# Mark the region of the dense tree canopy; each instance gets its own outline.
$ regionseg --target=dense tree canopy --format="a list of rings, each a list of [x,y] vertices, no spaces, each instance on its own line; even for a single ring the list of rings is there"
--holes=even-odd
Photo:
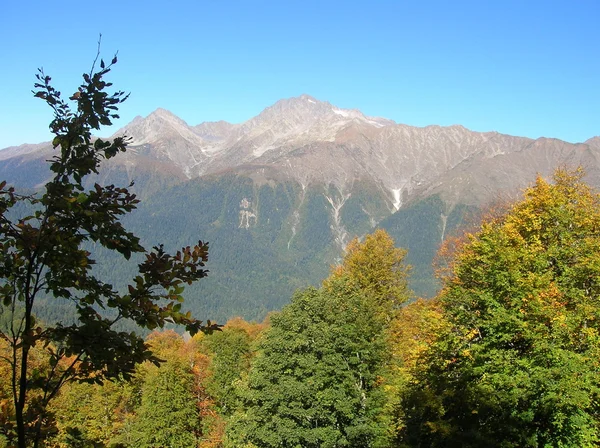
[[[144,383],[141,390],[141,402],[132,426],[131,446],[143,448],[162,447],[192,447],[196,445],[198,440],[200,424],[200,414],[193,393],[194,378],[189,366],[179,359],[172,359],[159,368],[155,366],[148,366],[149,371],[145,374]]]
[[[366,309],[361,296],[348,294],[344,299],[315,289],[298,294],[290,305],[279,315],[272,318],[272,327],[261,342],[249,376],[246,417],[241,424],[246,438],[257,446],[303,446],[307,447],[372,446],[380,430],[375,423],[377,411],[381,406],[381,391],[377,390],[377,378],[385,353],[381,338],[377,338],[378,327]]]
[[[251,356],[250,342],[252,337],[242,328],[228,327],[219,332],[213,334],[203,340],[203,351],[209,354],[210,362],[205,387],[207,392],[214,400],[220,414],[229,415],[235,411],[240,400],[237,393],[236,384],[242,374],[248,370]]]
[[[600,196],[581,180],[582,171],[557,170],[552,184],[539,177],[534,186],[526,190],[524,200],[516,204],[504,215],[484,222],[479,232],[472,234],[458,252],[440,298],[444,313],[452,329],[434,344],[429,355],[429,368],[421,374],[407,405],[410,420],[406,439],[409,446],[500,446],[504,447],[545,446],[596,446],[600,440],[599,409],[600,379],[600,352]]]
[[[382,416],[386,396],[382,385],[389,358],[386,329],[396,307],[406,299],[406,270],[402,263],[404,252],[395,248],[391,239],[384,231],[378,231],[361,242],[353,241],[341,266],[335,269],[322,289],[308,289],[295,295],[291,303],[271,319],[271,327],[258,344],[256,357],[252,363],[245,392],[246,410],[234,420],[230,433],[231,446],[240,446],[248,441],[249,446],[362,447],[386,446],[387,428]]]

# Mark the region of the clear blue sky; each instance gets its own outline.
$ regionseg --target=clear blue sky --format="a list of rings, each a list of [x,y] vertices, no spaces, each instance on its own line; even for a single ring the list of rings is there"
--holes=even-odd
[[[36,67],[43,67],[61,91],[72,93],[94,58],[98,33],[102,33],[102,53],[108,60],[118,50],[120,60],[110,77],[117,88],[131,92],[131,98],[121,109],[120,127],[138,115],[147,115],[159,106],[170,110],[191,124],[222,119],[235,123],[247,120],[277,100],[306,93],[344,108],[357,108],[365,113],[416,126],[461,124],[474,131],[495,131],[532,137],[547,136],[578,143],[600,133],[600,1],[535,1],[521,0],[483,1],[330,1],[324,0],[222,1],[27,1],[5,0],[0,9],[0,147],[49,140],[50,109],[31,95]],[[109,136],[116,128],[101,133]]]

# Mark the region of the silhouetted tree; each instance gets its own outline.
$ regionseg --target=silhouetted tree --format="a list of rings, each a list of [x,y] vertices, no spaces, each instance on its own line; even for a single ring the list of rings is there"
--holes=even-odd
[[[51,84],[51,78],[39,69],[34,95],[47,103],[55,115],[49,127],[54,135],[52,143],[56,154],[49,160],[52,177],[39,195],[21,195],[4,182],[0,183],[0,294],[3,314],[8,314],[0,336],[8,345],[8,354],[0,359],[11,367],[11,389],[19,448],[37,445],[48,421],[47,404],[68,380],[100,382],[105,378],[128,377],[133,373],[135,365],[145,360],[157,361],[141,338],[135,334],[115,331],[114,324],[123,319],[130,319],[142,327],[151,329],[163,327],[167,322],[184,325],[191,334],[216,328],[209,321],[206,325],[181,311],[183,287],[205,276],[204,264],[207,260],[208,245],[202,242],[171,255],[158,246],[147,252],[141,245],[138,238],[123,227],[119,219],[132,211],[139,201],[125,187],[96,185],[86,192],[83,182],[87,175],[97,173],[102,160],[111,158],[126,150],[127,139],[123,137],[107,140],[92,137],[92,132],[116,119],[118,106],[128,97],[123,92],[107,93],[110,83],[103,80],[117,61],[116,55],[108,65],[102,59],[96,71],[97,56],[90,72],[83,75],[83,82],[68,101]],[[134,252],[145,254],[137,274],[124,295],[94,275],[92,254],[85,248],[91,243],[119,253],[128,260]],[[59,323],[40,325],[35,318],[35,306],[41,296],[61,299],[71,304],[79,319],[72,326]],[[32,364],[33,349],[44,349],[48,360],[42,365]],[[102,309],[112,310],[109,314],[102,314]]]

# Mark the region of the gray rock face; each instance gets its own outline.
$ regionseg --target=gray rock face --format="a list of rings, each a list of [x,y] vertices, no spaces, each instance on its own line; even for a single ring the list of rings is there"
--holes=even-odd
[[[233,124],[222,121],[191,126],[168,111],[160,108],[146,117],[137,117],[114,135],[128,135],[131,140],[128,152],[110,164],[125,167],[128,173],[149,170],[155,173],[163,172],[172,177],[174,182],[231,171],[240,171],[259,179],[268,170],[270,177],[296,181],[304,187],[315,184],[333,185],[343,198],[351,192],[355,183],[364,181],[377,185],[387,198],[390,212],[398,211],[404,204],[436,194],[441,196],[451,209],[456,204],[480,205],[495,199],[499,194],[512,193],[532,181],[537,173],[548,175],[559,165],[582,165],[589,171],[589,181],[600,185],[600,137],[594,137],[582,144],[573,144],[554,139],[543,138],[535,140],[491,132],[483,133],[473,132],[461,126],[429,126],[421,128],[398,124],[383,118],[366,116],[357,110],[342,109],[307,95],[281,100],[266,109],[257,116],[241,124]],[[25,145],[0,151],[0,161],[10,162],[11,167],[25,165],[28,161],[49,157],[49,145]]]
[[[458,203],[477,205],[493,200],[500,192],[514,192],[535,178],[536,173],[547,175],[560,164],[583,165],[589,170],[592,181],[600,180],[597,154],[600,149],[600,137],[595,137],[582,144],[572,144],[558,140],[544,138],[536,140],[491,132],[483,133],[473,132],[461,126],[429,126],[421,128],[398,124],[386,119],[366,116],[357,110],[341,109],[307,95],[281,100],[246,122],[237,125],[225,122],[203,123],[193,127],[161,108],[145,118],[138,118],[117,133],[133,137],[130,156],[141,155],[170,163],[188,178],[234,170],[257,171],[267,167],[283,178],[295,180],[304,186],[315,184],[334,185],[342,196],[347,195],[356,181],[367,181],[377,184],[387,196],[391,213],[414,199],[440,194],[452,206]]]

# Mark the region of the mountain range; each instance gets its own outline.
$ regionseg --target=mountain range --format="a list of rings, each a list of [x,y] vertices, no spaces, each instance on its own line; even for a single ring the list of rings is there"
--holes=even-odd
[[[430,264],[441,241],[474,212],[495,201],[515,198],[538,174],[549,176],[558,165],[585,167],[589,184],[600,186],[600,136],[575,144],[551,138],[532,139],[491,132],[473,132],[459,125],[416,127],[400,124],[388,119],[367,116],[357,110],[343,109],[306,95],[279,101],[245,123],[209,122],[191,126],[165,109],[158,109],[146,117],[138,117],[114,134],[130,137],[128,152],[106,162],[99,176],[102,182],[125,184],[135,180],[133,189],[143,202],[127,223],[149,245],[163,241],[169,248],[203,239],[211,243],[210,277],[188,291],[192,311],[219,321],[237,314],[256,319],[288,302],[295,289],[317,283],[326,276],[330,266],[340,258],[349,240],[383,226],[401,246],[409,248],[408,260],[413,266],[412,286],[418,296],[432,296],[438,288]],[[48,143],[7,148],[0,151],[0,177],[21,188],[37,189],[50,177],[47,162],[53,149]],[[100,252],[98,269],[118,284],[124,282],[129,269]]]

